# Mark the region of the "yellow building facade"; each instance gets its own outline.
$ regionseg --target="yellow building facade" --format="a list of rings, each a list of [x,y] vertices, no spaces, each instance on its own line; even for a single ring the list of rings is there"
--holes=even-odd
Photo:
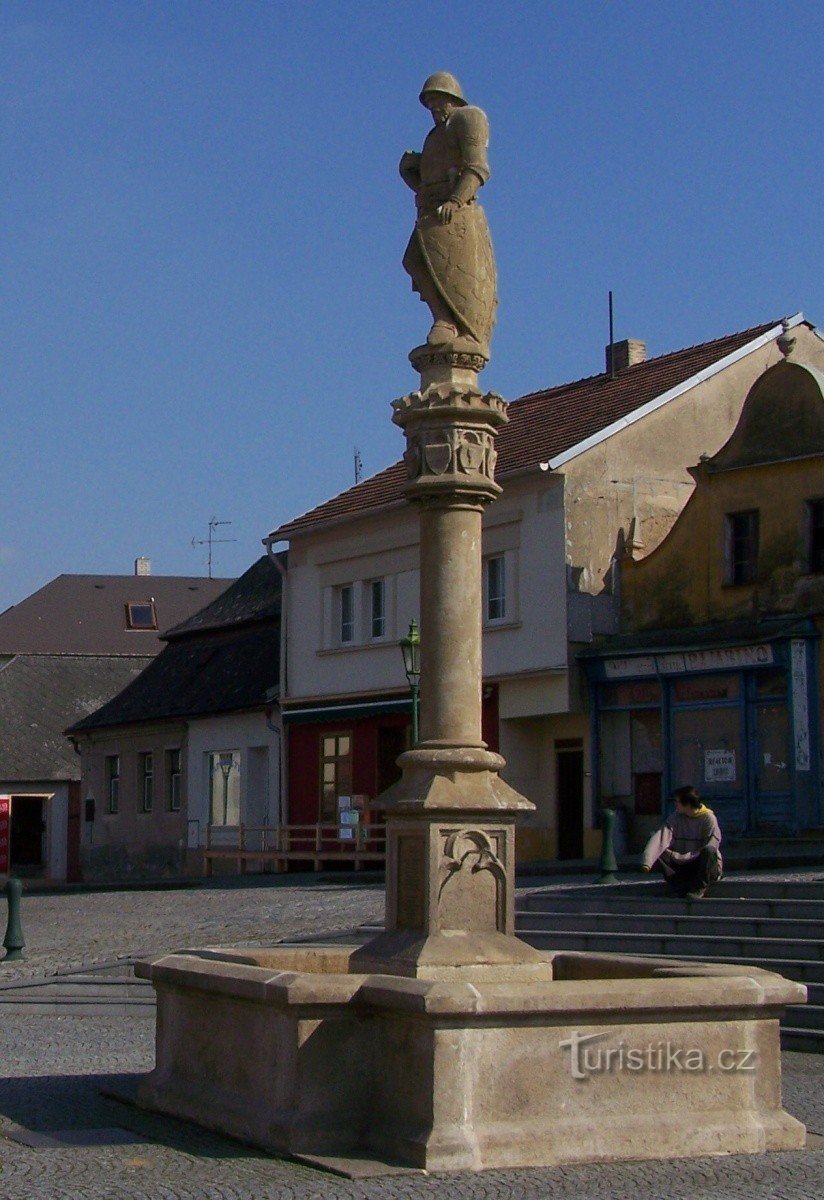
[[[585,659],[593,695],[596,785],[603,804],[618,805],[626,815],[631,845],[638,846],[659,819],[673,788],[692,783],[715,809],[727,836],[776,837],[797,834],[822,825],[821,771],[823,668],[819,645],[824,625],[824,374],[813,366],[793,360],[791,346],[786,360],[764,372],[750,389],[734,431],[722,449],[691,468],[696,489],[662,544],[644,559],[621,562],[621,634]]]

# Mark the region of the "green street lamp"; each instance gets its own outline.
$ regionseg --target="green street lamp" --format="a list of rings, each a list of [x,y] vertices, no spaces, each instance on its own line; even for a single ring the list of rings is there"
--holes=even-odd
[[[407,637],[401,640],[400,644],[403,657],[405,673],[412,695],[412,744],[417,746],[418,738],[420,665],[420,635],[416,621],[413,619],[410,623],[409,631]]]

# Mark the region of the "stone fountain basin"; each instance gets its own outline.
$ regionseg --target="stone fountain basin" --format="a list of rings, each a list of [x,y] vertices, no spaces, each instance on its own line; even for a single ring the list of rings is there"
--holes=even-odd
[[[354,946],[286,946],[252,950],[192,949],[136,965],[136,975],[151,980],[157,992],[156,1068],[139,1083],[138,1104],[201,1124],[274,1153],[308,1156],[367,1156],[433,1171],[797,1149],[805,1143],[805,1128],[781,1108],[779,1019],[785,1005],[805,1002],[806,988],[759,968],[561,951],[544,955],[552,980],[473,981],[460,971],[438,981],[349,972]]]

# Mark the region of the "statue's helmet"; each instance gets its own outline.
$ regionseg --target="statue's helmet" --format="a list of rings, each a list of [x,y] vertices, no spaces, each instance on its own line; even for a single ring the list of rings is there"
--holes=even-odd
[[[436,92],[446,95],[453,99],[461,106],[465,106],[467,102],[462,92],[459,82],[452,74],[445,72],[436,72],[427,78],[421,90],[419,98],[423,104],[425,94]]]

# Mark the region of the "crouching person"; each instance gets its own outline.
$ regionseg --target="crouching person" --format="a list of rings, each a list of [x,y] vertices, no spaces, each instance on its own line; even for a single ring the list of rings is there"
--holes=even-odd
[[[689,785],[674,790],[675,810],[648,842],[643,853],[643,870],[648,872],[655,866],[661,871],[669,887],[679,895],[696,899],[704,896],[709,886],[721,878],[723,865],[720,851],[721,831],[714,813],[703,804],[696,790]]]

